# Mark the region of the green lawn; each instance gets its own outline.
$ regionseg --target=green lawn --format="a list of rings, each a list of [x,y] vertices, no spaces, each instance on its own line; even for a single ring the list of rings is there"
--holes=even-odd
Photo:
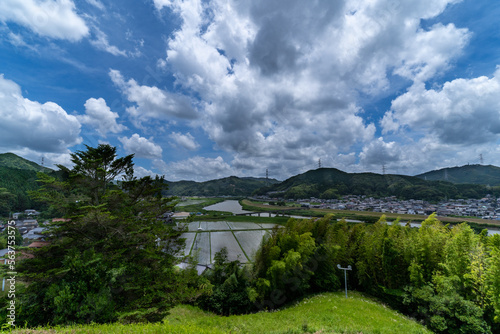
[[[28,330],[17,330],[12,333],[161,333],[247,333],[251,334],[333,333],[403,333],[407,334],[418,333],[432,333],[423,326],[363,294],[351,291],[347,300],[343,292],[321,294],[303,300],[283,310],[245,315],[224,317],[205,312],[195,307],[183,305],[175,307],[162,324],[146,324],[124,325],[118,324],[104,325],[80,326],[50,329]]]

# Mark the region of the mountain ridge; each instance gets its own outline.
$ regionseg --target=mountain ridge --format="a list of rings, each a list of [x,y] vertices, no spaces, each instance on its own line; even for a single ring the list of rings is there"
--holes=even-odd
[[[338,198],[343,195],[396,196],[404,198],[412,198],[434,200],[442,198],[455,198],[459,196],[475,198],[493,192],[500,192],[500,168],[492,165],[466,165],[458,167],[450,167],[419,174],[414,176],[393,174],[380,174],[368,172],[358,173],[350,173],[334,168],[320,168],[293,176],[283,181],[263,178],[230,176],[202,182],[185,180],[177,181],[165,181],[170,188],[163,193],[168,196],[244,196],[269,194],[274,196],[278,195],[288,198],[305,198],[314,197],[326,199]],[[13,175],[22,170],[33,172],[43,171],[50,173],[55,171],[11,153],[1,153],[0,158],[0,165],[4,176],[1,183],[8,184],[8,175]],[[31,174],[28,179],[34,179]]]
[[[449,167],[431,171],[416,175],[417,177],[431,181],[445,181],[457,183],[480,184],[494,186],[500,186],[500,167],[492,165],[468,164],[468,165]]]
[[[201,182],[182,180],[184,181],[165,181],[168,185],[168,190],[164,192],[165,195],[188,196],[248,196],[258,189],[263,187],[268,183],[274,184],[279,182],[278,180],[272,179],[249,177],[228,176],[223,178]]]
[[[42,171],[47,173],[53,171],[52,169],[42,166],[34,162],[21,157],[13,153],[9,152],[5,153],[0,153],[0,166],[24,170],[28,170],[36,172]]]
[[[446,198],[477,198],[482,197],[489,193],[500,194],[500,187],[494,188],[479,184],[464,184],[447,182],[438,180],[434,181],[425,180],[419,177],[393,174],[359,173],[349,173],[333,168],[319,168],[292,177],[280,183],[256,190],[253,195],[269,195],[291,199],[305,199],[313,197],[323,199],[337,199],[344,195],[363,195],[375,197],[383,197],[394,196],[404,199],[421,199],[431,201],[436,201]]]

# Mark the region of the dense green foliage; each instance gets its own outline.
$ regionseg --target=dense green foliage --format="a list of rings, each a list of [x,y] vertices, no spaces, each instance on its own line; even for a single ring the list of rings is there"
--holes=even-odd
[[[248,297],[250,286],[250,273],[247,267],[241,267],[240,261],[229,261],[227,249],[225,247],[215,254],[214,259],[213,269],[205,272],[202,278],[206,278],[211,284],[209,292],[197,300],[197,304],[206,309],[222,315],[226,315],[247,313],[255,309],[253,304]]]
[[[405,313],[420,320],[436,333],[487,333],[500,331],[500,260],[500,235],[487,236],[486,231],[477,234],[465,223],[451,227],[443,224],[432,215],[418,229],[394,224],[387,224],[384,217],[376,224],[348,224],[344,221],[337,222],[331,215],[320,219],[302,220],[291,219],[285,228],[276,228],[269,239],[265,240],[257,254],[250,274],[232,277],[232,282],[229,276],[240,271],[234,270],[226,275],[224,280],[212,281],[214,291],[230,283],[243,285],[237,291],[237,297],[241,303],[243,289],[247,292],[247,297],[258,311],[279,308],[314,292],[334,291],[344,287],[344,272],[336,267],[339,263],[343,267],[351,265],[353,270],[348,273],[348,288],[371,293]],[[230,304],[232,291],[225,290],[224,300],[228,302],[210,310],[225,314],[219,310]],[[247,308],[242,308],[241,312],[247,312]]]
[[[10,238],[11,244],[11,246],[22,246],[23,242],[23,238],[21,234],[17,228],[12,229],[6,228],[0,233],[0,249],[6,249],[9,244],[9,240],[8,235],[14,236],[14,239]],[[12,240],[14,241],[14,245],[12,245]]]
[[[31,194],[37,199],[48,203],[52,209],[61,213],[68,221],[51,223],[48,227],[50,245],[37,250],[30,250],[34,257],[22,260],[16,266],[23,282],[28,283],[26,290],[18,295],[17,322],[30,325],[106,322],[120,320],[125,322],[146,321],[159,321],[176,302],[184,297],[184,277],[173,267],[178,261],[177,255],[183,246],[183,240],[178,238],[182,232],[158,218],[172,207],[172,199],[160,196],[164,185],[163,179],[146,177],[138,179],[133,176],[132,155],[122,158],[116,158],[116,148],[100,144],[97,148],[87,147],[87,151],[79,151],[71,155],[74,166],[71,171],[61,166],[63,176],[60,180],[40,172],[41,189]],[[110,182],[119,175],[124,175],[119,187]]]
[[[165,195],[186,196],[249,196],[256,190],[266,185],[266,182],[273,184],[279,182],[275,179],[255,178],[247,177],[241,178],[232,176],[225,178],[203,182],[187,181],[179,181],[175,182],[171,181],[167,181],[168,186],[168,190],[164,192]]]
[[[422,174],[416,175],[416,177],[432,181],[445,181],[462,184],[477,184],[495,186],[500,186],[500,167],[489,165],[480,165],[477,164],[473,165],[466,165],[459,167],[444,168],[439,170],[430,171]]]
[[[38,172],[42,171],[48,173],[55,173],[50,169],[42,167],[33,162],[27,160],[11,153],[0,154],[0,216],[8,217],[11,212],[22,211],[26,209],[35,208],[41,209],[40,204],[30,198],[27,192],[38,189],[38,185],[36,181]]]
[[[432,201],[436,201],[446,198],[478,198],[483,197],[487,194],[500,194],[500,190],[477,184],[457,184],[441,181],[428,181],[415,177],[400,175],[383,175],[371,173],[346,173],[333,168],[322,168],[314,170],[289,178],[281,183],[262,188],[254,192],[255,195],[263,195],[271,193],[275,196],[281,196],[288,199],[301,199],[313,197],[324,199],[336,199],[343,195],[363,195],[377,197],[397,196],[402,199],[418,199]]]
[[[28,191],[39,189],[39,186],[36,181],[37,179],[37,174],[35,171],[25,170],[14,168],[0,166],[0,217],[8,217],[10,213],[18,211],[23,211],[30,208],[36,208],[40,209],[40,204],[28,196]]]

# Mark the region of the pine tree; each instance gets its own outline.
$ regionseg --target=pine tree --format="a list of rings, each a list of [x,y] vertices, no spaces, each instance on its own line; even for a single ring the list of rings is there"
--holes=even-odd
[[[182,231],[164,222],[161,217],[173,207],[173,198],[161,197],[165,184],[162,177],[145,177],[138,179],[133,176],[133,155],[117,159],[116,148],[106,145],[100,145],[96,148],[88,147],[71,155],[74,166],[71,170],[59,165],[61,180],[40,173],[41,190],[32,193],[33,197],[51,205],[52,209],[65,215],[66,221],[54,222],[49,225],[47,234],[50,245],[34,252],[34,258],[21,261],[18,268],[29,285],[21,300],[22,306],[18,317],[30,325],[102,322],[121,320],[125,322],[144,321],[160,321],[178,298],[181,290],[176,285],[176,271],[174,266],[183,247],[183,239],[178,238]],[[123,179],[117,184],[113,181],[120,175]]]

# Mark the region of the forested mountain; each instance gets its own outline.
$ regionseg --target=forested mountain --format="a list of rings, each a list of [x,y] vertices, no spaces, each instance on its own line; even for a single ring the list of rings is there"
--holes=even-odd
[[[271,195],[294,199],[315,197],[326,199],[333,199],[343,195],[364,195],[377,197],[394,196],[404,199],[421,199],[435,201],[446,198],[479,198],[487,194],[500,195],[500,166],[467,165],[460,167],[447,168],[418,175],[414,177],[402,175],[383,175],[372,173],[347,173],[334,168],[321,168],[297,175],[282,182],[275,179],[256,178],[246,177],[242,178],[233,176],[220,179],[202,182],[188,181],[166,181],[170,188],[163,194],[170,196],[228,196]],[[2,196],[0,190],[0,216],[12,211],[33,207],[34,203],[27,194],[27,190],[34,190],[38,188],[36,173],[42,171],[49,173],[57,173],[52,170],[20,157],[12,153],[0,154],[0,189],[5,188],[9,194]]]
[[[497,194],[500,189],[492,188],[476,184],[457,184],[441,181],[427,181],[417,177],[401,175],[383,175],[372,173],[347,173],[334,168],[319,168],[290,178],[280,183],[259,189],[253,194],[258,195],[267,194],[292,199],[315,197],[325,199],[333,199],[343,195],[364,195],[377,197],[396,196],[403,199],[420,199],[434,201],[446,198],[478,198],[490,193]]]
[[[459,184],[461,183],[476,184],[495,186],[500,186],[500,168],[492,165],[480,165],[477,164],[473,165],[466,165],[458,167],[445,168],[428,172],[421,174],[415,176],[419,178],[432,181],[446,181]]]
[[[56,173],[51,169],[43,167],[33,162],[20,157],[12,153],[0,154],[0,216],[8,216],[10,212],[18,211],[36,207],[36,203],[29,197],[27,192],[31,190],[36,190],[39,186],[36,181],[37,177],[37,172],[42,171],[48,173]]]
[[[232,176],[230,177],[202,182],[188,181],[180,181],[174,182],[170,181],[166,181],[169,186],[168,191],[167,190],[164,195],[187,196],[249,196],[256,190],[268,184],[274,184],[280,182],[274,179],[256,178],[247,177],[241,178]]]
[[[30,198],[27,193],[28,190],[34,190],[38,189],[38,185],[36,181],[37,176],[35,171],[26,170],[0,166],[0,216],[8,216],[10,212],[28,209],[29,208],[35,208],[34,203]]]
[[[12,153],[4,153],[0,155],[0,166],[5,167],[9,167],[11,168],[25,170],[37,172],[42,171],[46,173],[53,171],[54,170],[44,167],[43,167],[34,162],[28,160],[18,156]]]

